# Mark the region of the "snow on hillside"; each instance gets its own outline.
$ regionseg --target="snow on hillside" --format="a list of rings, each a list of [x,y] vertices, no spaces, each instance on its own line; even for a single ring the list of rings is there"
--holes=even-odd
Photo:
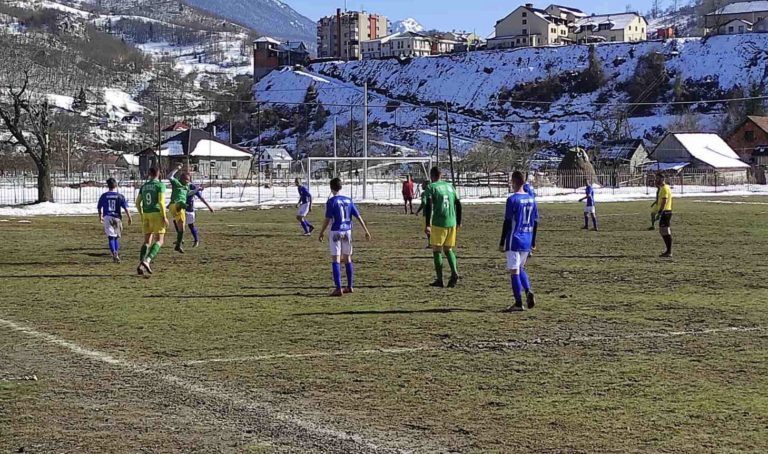
[[[426,29],[418,21],[412,18],[408,18],[403,20],[393,22],[390,24],[389,31],[390,34],[396,33],[411,32],[422,32]]]
[[[673,13],[666,15],[648,19],[648,28],[649,32],[654,33],[656,30],[671,27],[676,29],[678,37],[682,37],[697,36],[698,30],[698,16],[694,14],[683,14]]]
[[[451,133],[469,143],[484,138],[498,139],[511,133],[553,142],[585,143],[598,126],[596,117],[615,115],[621,103],[632,101],[616,86],[631,80],[640,58],[651,53],[663,54],[668,73],[694,83],[705,82],[711,91],[768,82],[768,34],[750,34],[713,37],[707,40],[693,39],[605,44],[596,47],[608,82],[600,90],[584,94],[567,93],[548,106],[512,101],[499,95],[520,85],[564,74],[581,72],[588,67],[588,46],[572,46],[477,52],[404,61],[390,60],[371,60],[343,63],[323,63],[310,66],[308,73],[285,71],[271,73],[255,86],[256,99],[270,103],[303,102],[306,87],[315,84],[319,99],[342,125],[348,121],[350,109],[331,105],[362,105],[362,84],[367,81],[371,90],[369,120],[376,133],[405,145],[433,147],[420,131],[434,131],[434,121],[429,119],[431,109],[392,109],[392,105],[410,106],[447,105],[451,108]],[[680,117],[659,106],[652,114],[629,118],[632,134],[639,137],[656,137]],[[702,130],[717,130],[722,119],[722,109],[696,115]],[[310,140],[328,137],[333,127],[326,124],[321,130],[310,134]],[[356,108],[354,115],[356,121],[361,121],[362,109]],[[600,99],[609,106],[597,105]]]

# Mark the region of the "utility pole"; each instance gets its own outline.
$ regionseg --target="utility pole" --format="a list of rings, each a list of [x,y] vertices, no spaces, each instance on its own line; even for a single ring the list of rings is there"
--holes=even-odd
[[[448,150],[450,163],[450,167],[452,183],[456,187],[456,181],[454,169],[454,164],[452,148],[451,132],[448,106],[446,102],[445,109],[446,125],[448,146]]]
[[[261,146],[260,148],[261,140],[261,104],[257,104],[257,131],[258,137],[257,146],[257,150],[256,154],[258,158],[257,169],[258,174],[257,189],[257,203],[260,207],[261,201]]]
[[[161,110],[161,100],[158,95],[157,102],[157,153],[157,168],[162,172],[160,155],[161,157],[162,128],[162,124],[161,121],[162,117]]]
[[[333,142],[333,155],[334,159],[333,164],[333,177],[338,177],[337,168],[337,160],[336,162],[337,154],[337,117],[338,116],[334,115],[334,119]]]
[[[435,166],[439,168],[440,162],[440,158],[439,160],[440,155],[439,140],[440,133],[439,122],[439,111],[437,106],[434,111],[436,120],[435,131],[436,149],[435,153],[436,157],[436,162]]]
[[[367,190],[368,164],[368,85],[367,81],[364,85],[364,104],[363,127],[363,153],[364,157],[363,186],[363,200],[366,200]]]
[[[67,132],[67,157],[66,176],[67,180],[69,180],[71,173],[71,151],[70,132]]]

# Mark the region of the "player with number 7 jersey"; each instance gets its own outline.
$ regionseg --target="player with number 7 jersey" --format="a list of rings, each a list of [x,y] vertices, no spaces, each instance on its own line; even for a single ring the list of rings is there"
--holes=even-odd
[[[517,171],[512,174],[514,193],[507,198],[503,228],[499,246],[501,251],[505,253],[507,258],[507,268],[510,273],[515,302],[508,310],[513,312],[523,310],[522,291],[525,290],[529,309],[535,306],[535,300],[525,268],[526,263],[531,250],[534,236],[534,227],[538,214],[537,205],[534,198],[522,190],[524,179],[521,172]]]

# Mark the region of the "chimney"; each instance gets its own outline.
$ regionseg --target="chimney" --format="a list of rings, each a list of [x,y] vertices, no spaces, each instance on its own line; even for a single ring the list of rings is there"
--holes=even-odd
[[[526,8],[531,9],[532,9],[534,5],[531,3],[526,3],[525,6]]]

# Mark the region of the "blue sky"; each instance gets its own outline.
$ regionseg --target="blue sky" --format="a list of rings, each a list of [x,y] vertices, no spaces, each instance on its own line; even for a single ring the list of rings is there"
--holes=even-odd
[[[412,17],[428,28],[434,28],[442,30],[475,30],[482,35],[490,33],[496,20],[502,18],[517,6],[526,2],[526,0],[460,0],[347,0],[348,9],[360,10],[362,5],[365,10],[382,14],[393,20],[398,20]],[[645,14],[650,8],[651,0],[580,0],[578,1],[555,1],[551,3],[569,5],[590,13],[602,13],[623,12],[629,4],[633,9]],[[344,0],[283,0],[299,12],[313,20],[333,13],[337,7],[344,8]],[[546,8],[550,3],[533,1],[537,7]],[[662,7],[667,7],[674,0],[662,0]]]

